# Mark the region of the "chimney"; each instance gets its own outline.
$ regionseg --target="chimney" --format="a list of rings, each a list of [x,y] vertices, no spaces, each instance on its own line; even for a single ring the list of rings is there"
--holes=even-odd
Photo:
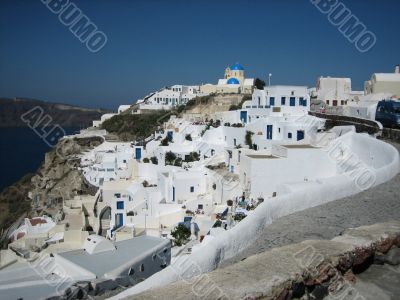
[[[396,65],[395,68],[395,73],[399,74],[400,72],[400,65]]]

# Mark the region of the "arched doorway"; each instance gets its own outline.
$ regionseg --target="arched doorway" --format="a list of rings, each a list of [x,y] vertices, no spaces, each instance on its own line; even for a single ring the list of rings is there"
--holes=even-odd
[[[99,232],[98,234],[102,236],[106,236],[107,234],[107,230],[111,229],[110,228],[111,216],[111,209],[108,205],[107,207],[103,208],[99,216],[100,220]]]

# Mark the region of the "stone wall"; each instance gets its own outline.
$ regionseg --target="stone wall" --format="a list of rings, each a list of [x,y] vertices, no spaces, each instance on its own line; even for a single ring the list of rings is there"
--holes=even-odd
[[[339,126],[354,125],[357,132],[366,132],[372,134],[380,135],[382,130],[379,123],[375,121],[371,120],[353,117],[338,115],[330,114],[326,114],[314,112],[309,112],[310,115],[318,117],[327,120],[325,124],[326,128],[329,129],[335,126]]]
[[[236,264],[186,280],[182,280],[166,287],[147,291],[125,299],[240,299],[324,299],[328,294],[335,299],[365,299],[364,290],[356,284],[359,280],[358,276],[374,264],[379,265],[398,266],[400,262],[400,222],[388,222],[346,230],[342,235],[331,240],[308,240],[301,243],[290,245],[252,256]],[[382,292],[390,295],[392,289],[396,289],[396,286],[388,285],[387,290]]]

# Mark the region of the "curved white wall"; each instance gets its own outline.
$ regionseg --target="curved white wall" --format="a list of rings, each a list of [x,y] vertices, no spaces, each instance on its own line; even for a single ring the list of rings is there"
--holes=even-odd
[[[112,298],[113,299],[121,299],[129,295],[136,294],[151,288],[164,286],[178,280],[186,279],[204,272],[212,271],[224,260],[232,257],[243,250],[257,238],[267,225],[279,218],[301,210],[316,206],[357,193],[361,191],[352,177],[352,170],[336,176],[310,182],[301,183],[292,187],[290,193],[269,199],[257,207],[255,211],[233,228],[220,235],[216,238],[208,237],[194,253],[188,258],[178,260],[172,265],[141,283]],[[373,187],[388,180],[397,174],[400,168],[398,151],[392,146],[367,135],[350,132],[335,140],[350,147],[361,160],[370,165],[375,177]],[[302,185],[307,185],[306,190]]]

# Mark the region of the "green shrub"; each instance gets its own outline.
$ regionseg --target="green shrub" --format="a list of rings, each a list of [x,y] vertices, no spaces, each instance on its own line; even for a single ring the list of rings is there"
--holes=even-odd
[[[154,156],[150,158],[151,162],[156,165],[158,165],[158,161],[157,157]]]
[[[179,224],[172,232],[171,230],[171,236],[174,237],[174,244],[177,246],[181,246],[189,241],[190,235],[191,235],[191,231],[184,225],[183,224]]]

